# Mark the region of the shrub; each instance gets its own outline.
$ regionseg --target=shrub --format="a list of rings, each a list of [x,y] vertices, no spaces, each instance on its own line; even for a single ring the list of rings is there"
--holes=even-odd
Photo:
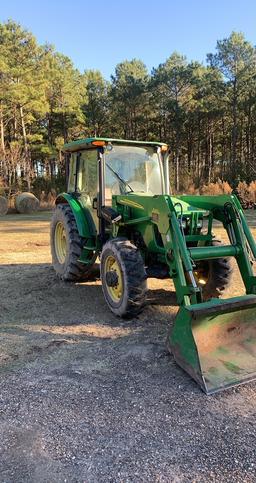
[[[249,185],[248,187],[248,191],[250,199],[253,203],[256,203],[256,181],[252,181]]]
[[[194,184],[190,184],[186,190],[186,194],[198,195],[199,194],[199,190],[197,187],[196,189]]]
[[[208,195],[215,195],[226,194],[230,194],[232,193],[232,189],[228,182],[219,180],[218,178],[217,182],[213,183],[209,183],[208,185],[204,185],[200,191],[201,194]]]
[[[48,193],[44,192],[46,191],[41,191],[39,201],[40,199],[40,208],[43,209],[51,209],[53,208],[55,204],[55,200],[57,195],[56,191],[53,189]]]
[[[245,181],[240,181],[236,189],[236,193],[237,193],[239,198],[245,202],[249,202],[250,200],[250,194],[249,187]]]

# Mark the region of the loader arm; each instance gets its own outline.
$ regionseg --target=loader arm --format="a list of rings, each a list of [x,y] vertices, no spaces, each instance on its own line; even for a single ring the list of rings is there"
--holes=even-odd
[[[180,307],[172,328],[168,336],[168,344],[178,364],[198,382],[207,394],[256,378],[256,278],[253,273],[252,262],[256,254],[256,246],[248,226],[238,199],[234,195],[212,196],[187,196],[173,197],[165,195],[153,196],[155,197],[133,193],[128,195],[113,197],[113,206],[122,216],[119,230],[138,231],[143,239],[145,253],[157,254],[160,260],[165,260],[174,283],[178,303]],[[222,258],[223,257],[235,257],[247,295],[223,300],[213,299],[203,303],[201,291],[197,284],[194,272],[196,261]],[[222,246],[210,246],[209,243],[212,239],[212,220],[220,221],[227,232],[230,244]],[[198,220],[203,218],[207,220],[207,233],[202,233],[198,228]],[[185,235],[182,225],[186,218],[189,228]],[[155,237],[156,229],[161,237]]]
[[[182,234],[175,209],[175,205],[170,196],[162,195],[152,197],[145,195],[130,194],[125,196],[115,196],[113,201],[113,205],[122,215],[122,220],[121,227],[129,228],[136,225],[136,230],[139,230],[144,241],[147,253],[154,253],[159,255],[159,260],[162,258],[168,266],[170,277],[173,279],[179,305],[185,304],[196,303],[201,300],[201,294],[200,290],[197,286],[193,273],[193,267],[189,251],[186,245],[186,241]],[[154,226],[156,226],[162,242],[160,246],[155,234]],[[194,208],[193,213],[197,213],[200,211]]]

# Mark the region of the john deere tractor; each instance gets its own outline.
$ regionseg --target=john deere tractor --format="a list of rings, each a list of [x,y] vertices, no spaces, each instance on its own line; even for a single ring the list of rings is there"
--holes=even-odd
[[[168,346],[178,364],[194,378],[207,394],[253,379],[256,375],[256,278],[253,273],[253,262],[256,256],[256,246],[238,199],[233,195],[209,196],[173,196],[169,195],[168,145],[158,142],[143,142],[104,138],[88,138],[66,144],[64,150],[68,159],[68,181],[67,192],[58,196],[51,226],[51,245],[53,265],[58,276],[63,280],[72,281],[88,280],[92,276],[96,257],[100,258],[102,288],[106,302],[112,312],[121,317],[135,317],[143,308],[146,301],[147,277],[172,278],[175,287],[179,309],[172,328],[168,335]],[[244,284],[246,294],[238,297],[222,298],[232,276],[230,257],[235,258]],[[214,237],[212,230],[213,219],[221,222],[228,235],[229,243],[223,244]]]

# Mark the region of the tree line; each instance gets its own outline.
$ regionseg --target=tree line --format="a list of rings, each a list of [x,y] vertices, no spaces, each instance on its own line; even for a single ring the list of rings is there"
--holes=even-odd
[[[143,140],[157,140],[166,142],[171,146],[170,163],[171,182],[176,191],[186,190],[192,183],[196,188],[219,179],[227,181],[234,187],[241,181],[250,182],[256,178],[256,48],[240,33],[234,32],[227,38],[217,41],[216,51],[206,55],[206,62],[188,61],[186,57],[176,52],[149,73],[144,63],[139,59],[126,60],[118,64],[110,80],[106,80],[98,70],[86,70],[82,73],[78,71],[68,57],[57,52],[51,44],[39,45],[34,35],[15,22],[10,21],[0,24],[0,175],[2,187],[31,189],[31,182],[42,175],[51,179],[63,173],[63,158],[61,150],[64,143],[75,138],[94,136],[104,136]]]

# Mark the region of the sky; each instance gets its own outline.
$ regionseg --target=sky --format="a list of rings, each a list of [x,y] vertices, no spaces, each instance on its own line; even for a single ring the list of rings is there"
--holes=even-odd
[[[233,30],[243,32],[247,40],[256,45],[256,0],[142,0],[99,0],[95,1],[83,0],[0,0],[0,22],[11,18],[32,32],[41,44],[46,42],[54,45],[58,51],[70,57],[78,69],[82,72],[86,69],[99,69],[108,80],[113,73],[118,62],[135,58],[141,59],[150,71],[168,58],[173,51],[178,51],[191,60],[205,61],[206,54],[215,50],[217,40],[229,36]]]

